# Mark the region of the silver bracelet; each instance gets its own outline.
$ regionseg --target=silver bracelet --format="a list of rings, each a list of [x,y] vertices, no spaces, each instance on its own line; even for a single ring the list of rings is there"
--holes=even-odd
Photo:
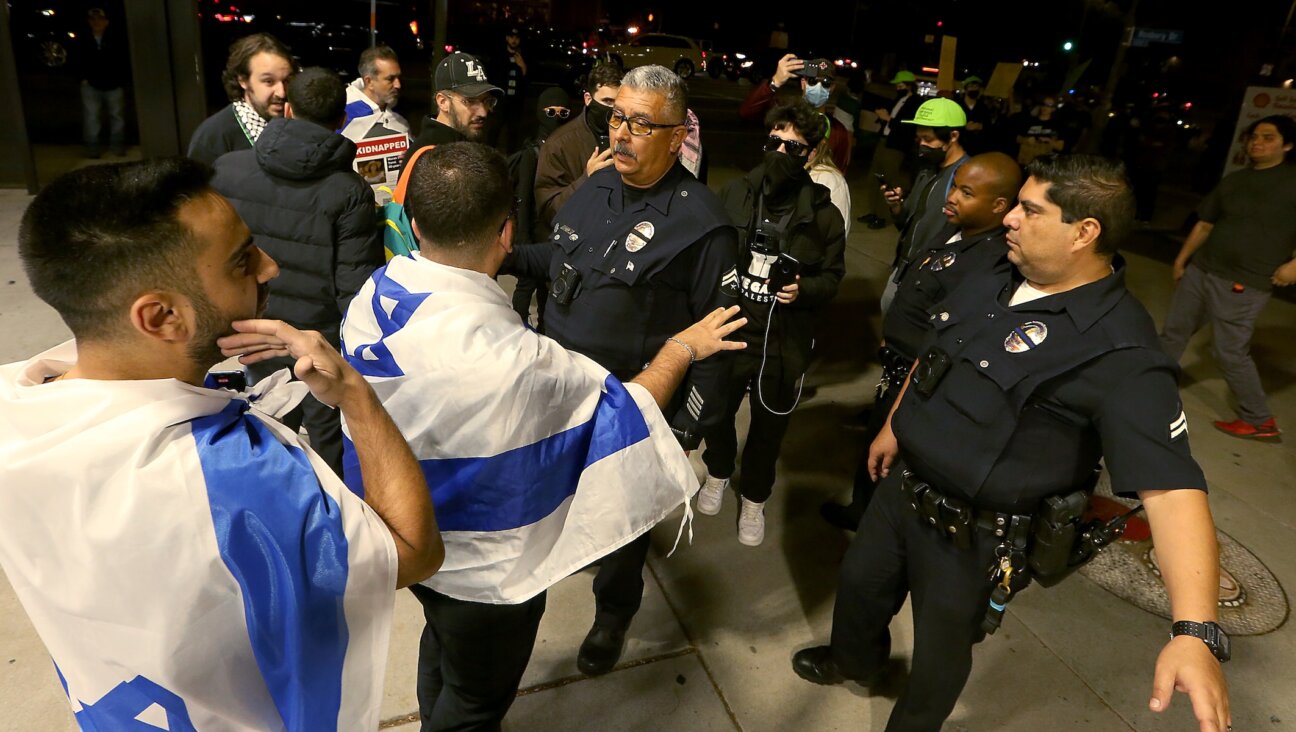
[[[666,339],[669,342],[673,342],[681,346],[688,352],[690,359],[690,365],[696,362],[696,355],[694,349],[684,342],[673,336]]]

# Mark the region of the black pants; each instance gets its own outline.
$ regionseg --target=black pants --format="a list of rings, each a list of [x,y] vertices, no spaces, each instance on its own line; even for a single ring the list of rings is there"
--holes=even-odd
[[[281,418],[282,422],[294,431],[304,426],[309,436],[312,449],[326,462],[339,477],[343,476],[342,457],[343,451],[341,422],[339,410],[326,406],[308,394],[300,405]],[[247,366],[253,384],[279,370],[286,368],[291,372],[295,359],[282,357]]]
[[[423,606],[426,623],[419,648],[417,691],[422,732],[445,732],[463,730],[498,730],[502,720],[515,698],[522,675],[529,661],[546,601],[546,592],[517,605],[499,605],[455,600],[418,584],[409,588]]]
[[[544,314],[548,297],[548,283],[545,279],[517,276],[517,283],[512,296],[512,307],[520,316],[524,323],[529,323],[530,309],[532,295],[535,294],[537,309],[537,331],[543,332]]]
[[[885,425],[900,388],[890,387],[876,399],[868,418],[863,439],[864,446],[863,453],[854,478],[852,500],[847,509],[852,522],[857,525],[866,511],[877,487],[877,483],[870,477],[868,463],[870,447]]]
[[[914,646],[909,683],[894,707],[886,732],[937,732],[954,707],[971,671],[973,645],[985,637],[980,629],[992,588],[987,575],[999,540],[986,532],[976,532],[971,549],[960,549],[923,521],[902,501],[899,467],[893,467],[890,476],[881,482],[843,561],[834,611],[831,647],[834,659],[847,676],[865,678],[884,667],[890,652],[889,622],[902,606],[907,591],[912,593]]]
[[[642,536],[603,558],[592,585],[596,603],[595,625],[627,628],[641,605],[644,585],[643,572],[650,543],[650,532],[645,532]]]
[[[753,348],[751,353],[744,351],[737,353],[734,358],[726,396],[727,411],[724,418],[706,437],[706,449],[702,457],[710,475],[719,478],[728,478],[734,473],[737,448],[735,417],[746,390],[750,387],[750,424],[742,456],[742,479],[739,487],[741,495],[750,501],[763,503],[770,497],[775,477],[775,469],[790,416],[779,415],[769,410],[790,411],[797,396],[797,384],[801,374],[785,374],[779,358],[771,358],[766,365],[758,394],[757,385],[762,359],[760,348]]]

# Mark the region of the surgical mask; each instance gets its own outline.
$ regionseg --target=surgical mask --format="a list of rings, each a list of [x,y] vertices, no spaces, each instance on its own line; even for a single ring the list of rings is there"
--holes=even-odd
[[[763,193],[769,198],[777,200],[785,198],[787,194],[795,191],[808,176],[804,168],[804,158],[797,158],[777,150],[764,153],[764,176],[762,186]]]
[[[808,84],[804,93],[805,100],[813,107],[818,108],[824,105],[829,100],[830,92],[823,83]]]
[[[916,152],[916,156],[920,167],[929,168],[935,168],[940,166],[946,157],[946,150],[939,147],[931,147],[924,145],[918,145]]]
[[[586,123],[595,134],[596,136],[609,134],[608,120],[612,112],[612,108],[597,101],[591,100],[586,111]]]

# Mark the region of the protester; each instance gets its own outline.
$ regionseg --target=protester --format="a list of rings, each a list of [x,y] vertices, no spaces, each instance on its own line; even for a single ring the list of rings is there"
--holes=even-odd
[[[419,133],[412,143],[405,159],[405,165],[413,153],[424,147],[463,140],[482,141],[486,132],[487,121],[503,94],[502,90],[488,81],[485,69],[476,57],[459,51],[446,56],[436,67],[433,79],[435,114],[425,116]]]
[[[540,151],[535,186],[535,198],[537,209],[537,225],[547,230],[551,227],[555,216],[574,192],[594,174],[613,165],[611,145],[608,141],[608,119],[624,73],[618,65],[599,61],[591,69],[584,84],[584,112],[554,132]]]
[[[265,33],[258,33],[238,40],[232,46],[221,81],[231,103],[203,121],[195,131],[188,147],[188,157],[210,165],[223,154],[236,150],[250,149],[270,120],[283,115],[286,82],[296,69],[291,52],[277,38]]]
[[[830,62],[822,59],[817,60],[813,77],[807,65],[810,61],[799,58],[793,54],[786,54],[779,61],[773,77],[758,84],[746,98],[739,109],[739,116],[750,121],[761,121],[774,104],[776,92],[795,78],[800,78],[799,93],[814,109],[821,110],[826,107],[834,84],[833,68]],[[834,164],[843,174],[847,171],[851,154],[851,133],[838,121],[834,119],[828,139]]]
[[[869,193],[869,211],[858,219],[872,229],[884,228],[891,211],[881,189],[875,186],[878,176],[885,180],[885,186],[908,189],[913,176],[906,164],[906,156],[910,154],[915,138],[915,128],[901,123],[913,118],[924,101],[916,94],[916,77],[909,71],[900,71],[889,82],[895,86],[897,97],[893,106],[889,109],[880,108],[873,111],[881,123],[882,141],[875,147],[866,186]]]

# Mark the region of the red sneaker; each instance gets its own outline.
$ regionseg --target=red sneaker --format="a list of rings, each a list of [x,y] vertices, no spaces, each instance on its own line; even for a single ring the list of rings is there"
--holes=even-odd
[[[1281,431],[1277,426],[1273,417],[1258,425],[1254,425],[1243,420],[1239,419],[1231,422],[1215,421],[1214,426],[1221,431],[1239,438],[1254,439],[1280,439]]]

